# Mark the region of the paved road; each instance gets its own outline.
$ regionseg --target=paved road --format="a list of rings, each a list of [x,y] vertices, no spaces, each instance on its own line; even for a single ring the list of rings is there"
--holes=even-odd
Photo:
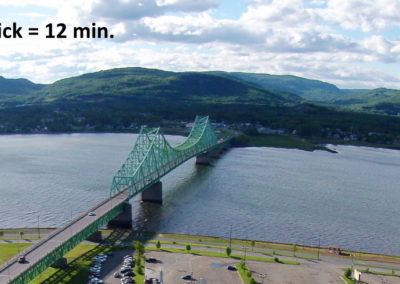
[[[5,284],[28,269],[29,267],[42,259],[50,252],[79,232],[104,215],[113,208],[122,203],[128,198],[129,191],[125,190],[116,195],[111,199],[99,206],[97,205],[87,212],[95,212],[96,216],[88,216],[86,212],[82,217],[63,226],[58,233],[48,238],[42,243],[26,254],[27,263],[21,264],[15,260],[7,266],[3,266],[0,271],[0,284]]]

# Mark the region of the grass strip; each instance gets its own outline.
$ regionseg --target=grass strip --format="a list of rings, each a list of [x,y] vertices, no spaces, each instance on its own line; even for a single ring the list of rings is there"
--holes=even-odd
[[[158,249],[154,247],[145,247],[146,251],[158,251],[165,252],[182,253],[186,253],[195,255],[208,256],[217,257],[231,258],[240,260],[244,260],[244,256],[242,255],[233,254],[229,257],[225,253],[213,252],[198,250],[192,250],[188,251],[184,249],[164,248]],[[275,262],[274,258],[269,258],[252,256],[248,256],[247,255],[246,260],[250,260],[275,263]],[[300,263],[296,261],[288,260],[280,260],[280,263],[286,264],[299,265]]]

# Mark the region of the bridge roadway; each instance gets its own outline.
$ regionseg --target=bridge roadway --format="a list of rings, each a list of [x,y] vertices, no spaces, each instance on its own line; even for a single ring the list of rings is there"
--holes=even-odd
[[[32,248],[24,252],[27,262],[23,263],[18,263],[18,257],[14,258],[6,264],[0,272],[0,284],[4,284],[9,283],[19,275],[26,271],[30,266],[41,260],[49,253],[71,238],[75,233],[80,231],[87,227],[111,210],[122,203],[129,198],[129,190],[127,189],[122,191],[114,196],[98,204],[83,214],[61,227],[47,238],[33,246]],[[97,216],[88,216],[88,212],[94,212]]]

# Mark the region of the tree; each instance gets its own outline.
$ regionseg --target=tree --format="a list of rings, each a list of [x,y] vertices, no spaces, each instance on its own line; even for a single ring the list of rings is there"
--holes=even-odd
[[[253,239],[251,242],[252,252],[254,250],[255,242]]]
[[[4,232],[2,231],[0,231],[0,237],[3,238],[4,234]]]
[[[135,247],[136,252],[139,257],[142,257],[144,254],[145,250],[143,244],[139,241],[135,241],[134,247]]]
[[[191,247],[188,243],[186,246],[186,250],[189,251],[191,250]]]
[[[24,232],[21,231],[20,234],[20,238],[22,239],[24,235]]]
[[[228,257],[230,256],[232,251],[230,247],[226,247],[226,253]]]
[[[157,249],[160,249],[161,248],[161,244],[159,240],[158,240],[156,244]]]

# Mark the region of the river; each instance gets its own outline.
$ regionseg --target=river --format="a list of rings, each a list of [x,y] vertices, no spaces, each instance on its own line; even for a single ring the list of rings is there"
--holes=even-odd
[[[265,148],[236,148],[228,151],[210,167],[196,166],[193,158],[163,178],[163,206],[141,203],[137,197],[132,200],[135,227],[160,232],[185,233],[228,237],[231,224],[233,237],[311,245],[317,246],[319,238],[322,246],[337,244],[347,249],[400,255],[399,205],[400,201],[400,151],[352,146],[333,146],[339,153],[334,154],[323,151],[308,152],[291,149]],[[66,134],[62,135],[0,135],[0,228],[39,227],[56,227],[76,216],[108,196],[112,177],[131,149],[137,136],[133,134]],[[185,137],[167,136],[172,145],[182,142]]]

